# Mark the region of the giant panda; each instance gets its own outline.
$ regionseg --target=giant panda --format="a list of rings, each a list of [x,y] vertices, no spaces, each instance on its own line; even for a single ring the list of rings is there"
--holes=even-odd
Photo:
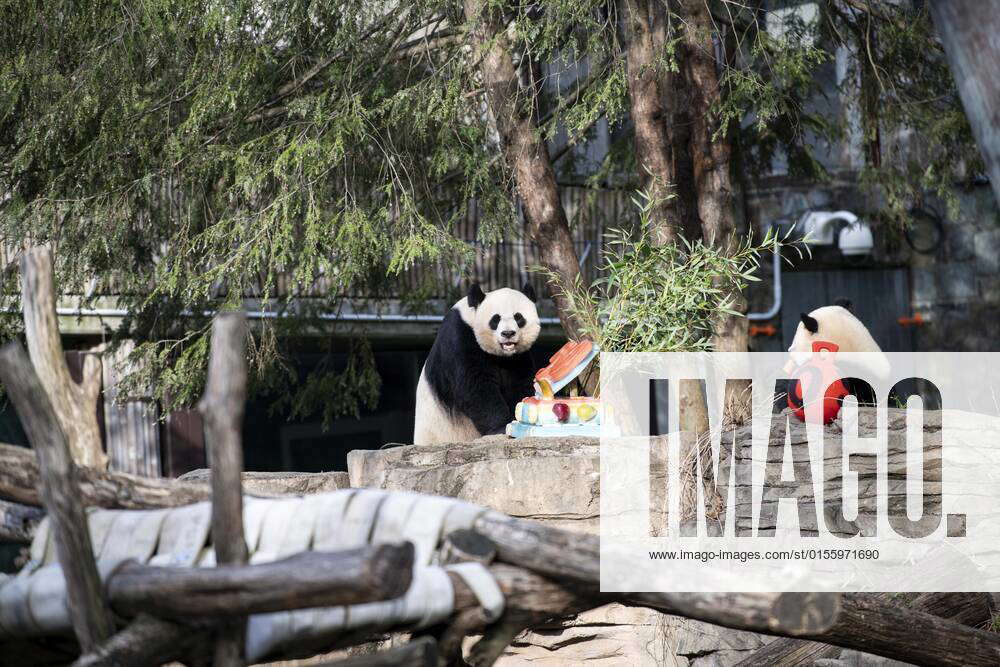
[[[478,284],[473,284],[467,296],[455,303],[444,319],[420,375],[416,395],[414,444],[469,441],[488,434],[503,433],[508,422],[512,419],[517,402],[533,393],[533,379],[536,369],[530,350],[540,333],[540,323],[535,304],[536,296],[531,284],[525,284],[521,291],[504,287],[484,294]]]
[[[845,378],[852,375],[865,378],[872,382],[886,379],[890,371],[889,361],[864,324],[853,314],[851,301],[838,298],[833,305],[820,307],[808,313],[801,313],[795,335],[788,350],[795,365],[801,365],[807,362],[812,354],[812,345],[814,341],[832,342],[838,346],[838,353],[868,353],[861,357],[854,357],[855,364],[837,363]],[[844,382],[848,389],[863,404],[874,404],[874,396],[858,383]]]

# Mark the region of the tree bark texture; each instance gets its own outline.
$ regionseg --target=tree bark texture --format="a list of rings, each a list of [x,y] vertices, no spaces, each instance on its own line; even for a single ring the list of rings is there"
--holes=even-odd
[[[474,44],[479,51],[481,74],[486,93],[487,104],[496,124],[505,158],[513,173],[517,191],[522,201],[531,239],[538,245],[541,265],[557,276],[563,285],[571,288],[580,277],[580,266],[548,151],[533,117],[534,106],[519,84],[519,79],[504,32],[501,17],[481,0],[464,0],[466,20],[471,24],[470,33]],[[568,311],[566,298],[555,288],[553,296],[565,334],[571,339],[578,339],[580,335],[578,324]]]
[[[0,500],[0,541],[6,541],[18,543],[30,543],[39,522],[44,518],[45,512],[40,508]]]
[[[97,355],[87,355],[84,362],[82,383],[78,384],[72,380],[66,363],[57,323],[56,298],[51,251],[44,246],[26,249],[21,259],[22,287],[22,303],[28,352],[42,385],[68,441],[73,460],[80,465],[102,469],[107,468],[107,459],[102,449],[102,441],[97,420],[97,402],[101,386],[101,361]]]
[[[627,76],[630,101],[630,113],[634,126],[635,151],[640,186],[651,201],[651,234],[654,242],[661,244],[675,244],[682,223],[677,218],[677,209],[672,200],[675,195],[674,185],[676,177],[671,159],[671,147],[666,114],[660,84],[664,77],[660,70],[664,66],[658,61],[665,55],[666,37],[664,7],[661,3],[644,0],[626,0],[623,21],[626,29],[627,49]]]
[[[978,0],[937,0],[930,3],[933,19],[942,39],[949,65],[957,85],[962,102],[978,145],[985,161],[989,178],[996,200],[1000,202],[1000,80],[997,76],[997,64],[1000,60],[1000,15],[995,4]]]
[[[980,593],[920,593],[907,605],[908,609],[926,612],[971,627],[981,626],[991,618],[991,602],[988,594]],[[739,667],[791,667],[804,664],[813,664],[816,660],[838,658],[842,648],[833,645],[790,638],[781,638],[766,645],[739,663]],[[875,593],[868,596],[881,600],[891,600],[889,593]]]
[[[81,503],[85,506],[95,506],[110,509],[145,509],[181,506],[210,499],[210,487],[206,484],[188,483],[174,480],[148,478],[86,467],[77,469],[78,492]],[[0,443],[0,498],[27,505],[42,506],[41,479],[36,451],[27,448]]]
[[[243,466],[242,422],[245,408],[247,381],[246,348],[247,325],[245,312],[228,312],[216,315],[213,323],[209,367],[206,389],[199,406],[204,422],[211,470],[212,494],[212,537],[217,563],[221,565],[244,565],[248,559],[248,549],[244,537],[241,477]],[[220,626],[217,635],[213,664],[222,667],[243,664],[245,619],[235,619]]]
[[[294,609],[367,603],[400,597],[409,589],[415,550],[410,542],[400,544],[384,544],[337,552],[303,552],[281,560],[253,565],[223,565],[212,568],[181,568],[157,567],[130,563],[122,566],[108,581],[107,590],[114,609],[126,617],[144,612],[171,619],[184,620],[193,617],[227,617]]]
[[[704,0],[679,0],[684,48],[684,64],[687,78],[690,83],[691,119],[690,153],[692,157],[694,182],[697,192],[697,206],[705,242],[729,253],[736,247],[735,231],[735,213],[731,175],[731,147],[727,138],[719,133],[721,128],[715,118],[714,107],[722,100],[717,71],[711,14]],[[721,314],[715,324],[712,342],[713,350],[723,352],[747,352],[749,343],[748,326],[745,316]],[[746,388],[734,385],[725,397],[725,413],[729,421],[742,421],[749,401]],[[733,291],[730,295],[730,309],[745,315],[748,303],[742,293]]]

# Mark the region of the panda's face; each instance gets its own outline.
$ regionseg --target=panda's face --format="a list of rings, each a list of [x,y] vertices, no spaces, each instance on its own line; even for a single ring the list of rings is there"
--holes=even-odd
[[[540,323],[534,301],[523,292],[508,288],[502,288],[485,294],[480,302],[474,306],[471,315],[471,323],[477,342],[484,351],[490,354],[500,356],[512,356],[527,351],[534,343],[540,333]],[[476,300],[470,293],[469,304]]]

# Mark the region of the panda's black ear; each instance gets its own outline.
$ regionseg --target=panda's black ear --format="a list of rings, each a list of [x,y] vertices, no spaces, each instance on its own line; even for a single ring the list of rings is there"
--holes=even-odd
[[[805,327],[809,332],[814,334],[818,332],[819,324],[817,320],[808,314],[804,312],[800,314],[801,321]]]
[[[525,282],[523,286],[521,291],[533,302],[537,302],[537,296],[535,290],[533,286],[530,282]]]
[[[843,297],[835,299],[834,304],[841,307],[853,313],[853,304],[851,300]]]
[[[480,287],[478,283],[473,283],[471,284],[467,298],[468,303],[470,307],[475,308],[481,304],[485,298],[485,294]]]

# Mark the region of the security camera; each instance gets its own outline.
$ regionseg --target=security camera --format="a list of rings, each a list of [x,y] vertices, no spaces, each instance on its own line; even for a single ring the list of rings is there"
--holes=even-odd
[[[858,256],[870,253],[874,247],[874,241],[870,226],[850,211],[810,211],[804,214],[796,225],[807,243],[814,245],[832,245],[836,243],[841,252],[846,256]]]

